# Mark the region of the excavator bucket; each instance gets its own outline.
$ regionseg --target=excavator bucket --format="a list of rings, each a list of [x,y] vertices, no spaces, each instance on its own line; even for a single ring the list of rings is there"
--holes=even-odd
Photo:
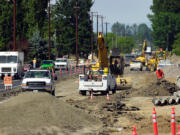
[[[128,89],[132,87],[132,82],[130,77],[122,77],[118,76],[116,79],[117,89],[118,90]]]

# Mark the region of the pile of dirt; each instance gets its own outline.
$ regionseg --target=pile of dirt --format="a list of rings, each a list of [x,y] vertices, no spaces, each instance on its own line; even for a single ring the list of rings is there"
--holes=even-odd
[[[28,93],[23,93],[16,97],[13,97],[8,100],[2,104],[0,106],[0,122],[1,120],[0,127],[0,131],[2,131],[9,135],[26,135],[24,134],[34,135],[38,134],[39,135],[49,134],[54,135],[59,135],[59,133],[66,134],[70,134],[75,132],[79,130],[82,130],[86,128],[92,129],[96,129],[102,124],[97,119],[90,115],[86,113],[80,109],[75,108],[59,99],[56,98],[47,93],[38,93],[26,92]]]
[[[178,88],[175,83],[172,83],[165,80],[163,80],[160,84],[154,83],[148,84],[147,86],[139,88],[140,89],[134,89],[130,91],[132,92],[128,95],[131,97],[136,96],[143,96],[147,97],[151,96],[149,97],[154,96],[169,96],[173,95],[173,93],[179,90],[179,86]]]
[[[118,117],[121,115],[128,115],[127,112],[139,111],[140,110],[138,107],[132,106],[126,106],[125,102],[124,104],[123,102],[125,95],[124,97],[124,93],[118,93],[114,95],[110,95],[110,101],[107,100],[105,96],[98,95],[94,96],[94,99],[92,100],[88,99],[80,100],[72,100],[72,99],[65,101],[67,102],[73,106],[77,108],[79,108],[86,112],[95,116],[102,121],[103,125],[102,131],[101,129],[98,134],[100,135],[103,134],[108,134],[107,131],[107,130],[111,130],[113,129],[109,127],[114,127],[114,126],[118,121]]]

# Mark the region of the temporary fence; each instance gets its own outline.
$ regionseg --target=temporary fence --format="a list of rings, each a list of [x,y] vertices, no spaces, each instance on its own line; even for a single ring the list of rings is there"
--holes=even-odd
[[[75,76],[81,74],[87,73],[88,69],[86,66],[72,66],[68,69],[64,69],[64,71],[61,67],[59,70],[59,74],[57,74],[59,79],[68,78],[72,78],[70,77]]]
[[[176,134],[176,128],[175,113],[175,107],[172,107],[171,116],[171,135],[180,135],[180,125],[179,128],[178,126],[179,130]],[[154,135],[158,135],[158,130],[157,117],[155,108],[153,108],[153,113],[152,114],[153,118],[152,116],[153,121],[153,125]],[[136,131],[136,127],[133,127],[133,130],[132,135],[137,135]]]

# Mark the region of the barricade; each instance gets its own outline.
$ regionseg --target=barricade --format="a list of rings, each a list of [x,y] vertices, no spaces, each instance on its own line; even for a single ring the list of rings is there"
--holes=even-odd
[[[110,101],[110,97],[108,92],[107,95],[107,100]]]
[[[62,72],[61,67],[59,73],[60,71],[60,78],[62,78]]]
[[[6,75],[4,78],[4,82],[5,90],[8,90],[9,88],[12,89],[12,76],[10,76]]]

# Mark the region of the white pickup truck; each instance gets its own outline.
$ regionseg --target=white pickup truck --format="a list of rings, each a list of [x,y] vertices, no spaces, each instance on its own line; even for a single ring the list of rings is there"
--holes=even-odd
[[[32,90],[36,90],[45,91],[51,92],[52,95],[55,95],[55,88],[54,79],[52,73],[51,74],[50,70],[43,70],[37,69],[39,70],[30,70],[26,72],[21,85],[22,91]]]
[[[104,71],[103,70],[97,71],[92,70],[88,71],[87,75],[81,74],[79,76],[79,93],[83,95],[86,95],[87,90],[89,92],[101,92],[103,94],[109,93],[109,91],[113,91],[111,92],[114,93],[116,92],[116,82],[115,78],[111,75],[104,75]]]
[[[57,70],[61,69],[64,70],[68,70],[70,67],[70,65],[67,58],[56,58],[55,63],[55,69]]]

